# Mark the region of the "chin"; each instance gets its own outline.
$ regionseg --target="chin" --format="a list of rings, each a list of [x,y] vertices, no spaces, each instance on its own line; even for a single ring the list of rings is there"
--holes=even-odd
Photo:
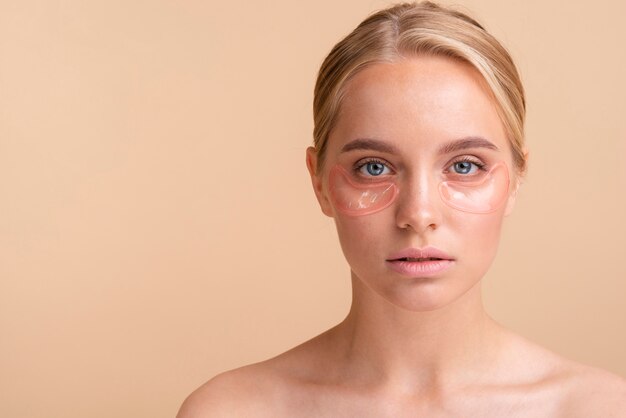
[[[419,278],[411,279],[403,278],[394,280],[391,284],[389,283],[385,286],[367,286],[373,291],[389,303],[404,310],[414,312],[424,312],[435,311],[460,301],[472,290],[480,292],[480,279],[476,279],[469,283],[460,281],[458,277],[440,277],[428,279]]]

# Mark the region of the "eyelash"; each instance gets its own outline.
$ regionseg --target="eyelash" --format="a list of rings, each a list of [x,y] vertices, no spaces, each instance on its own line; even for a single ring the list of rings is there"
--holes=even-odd
[[[369,163],[376,163],[381,164],[389,168],[391,168],[390,164],[383,160],[376,158],[370,157],[372,158],[368,158],[360,160],[356,163],[353,170],[356,175],[360,170],[363,167]],[[486,171],[486,164],[485,164],[479,160],[469,156],[464,156],[456,159],[452,161],[448,167],[460,162],[468,162],[472,163],[477,166],[479,170]]]
[[[453,165],[460,162],[468,162],[472,163],[477,166],[479,170],[486,171],[486,164],[485,164],[479,160],[468,156],[463,156],[452,161],[450,165]]]

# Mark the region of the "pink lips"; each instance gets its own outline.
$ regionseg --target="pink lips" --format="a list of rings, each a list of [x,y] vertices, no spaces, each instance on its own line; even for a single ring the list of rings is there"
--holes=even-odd
[[[429,246],[422,249],[408,248],[392,255],[386,260],[390,268],[400,274],[405,276],[416,277],[432,277],[443,272],[452,266],[455,260],[445,252],[434,247]],[[422,258],[436,258],[439,260],[429,260],[417,261]]]

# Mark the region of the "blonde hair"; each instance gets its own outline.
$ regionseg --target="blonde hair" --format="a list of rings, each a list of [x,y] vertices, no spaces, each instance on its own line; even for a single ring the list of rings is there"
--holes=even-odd
[[[401,3],[370,15],[334,47],[321,65],[314,90],[314,143],[318,156],[317,171],[322,169],[329,135],[336,123],[347,83],[358,72],[375,63],[392,62],[407,55],[428,54],[448,57],[469,63],[478,70],[486,81],[496,102],[496,107],[509,141],[518,175],[523,176],[527,167],[524,152],[524,123],[526,107],[523,87],[517,69],[507,50],[474,19],[459,11],[444,7],[430,1],[418,3]]]

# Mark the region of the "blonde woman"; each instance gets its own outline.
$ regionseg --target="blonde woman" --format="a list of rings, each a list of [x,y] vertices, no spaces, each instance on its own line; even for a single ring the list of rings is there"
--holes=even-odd
[[[505,329],[485,312],[481,297],[481,281],[496,255],[503,219],[513,211],[517,192],[525,176],[528,154],[524,144],[525,97],[519,75],[509,54],[479,23],[461,12],[429,2],[397,5],[371,15],[334,47],[320,68],[314,96],[314,146],[306,150],[306,162],[321,211],[334,219],[344,256],[350,266],[353,295],[351,311],[340,324],[302,344],[271,359],[219,374],[194,392],[182,405],[178,418],[221,417],[626,417],[626,383],[617,375],[567,360]]]

